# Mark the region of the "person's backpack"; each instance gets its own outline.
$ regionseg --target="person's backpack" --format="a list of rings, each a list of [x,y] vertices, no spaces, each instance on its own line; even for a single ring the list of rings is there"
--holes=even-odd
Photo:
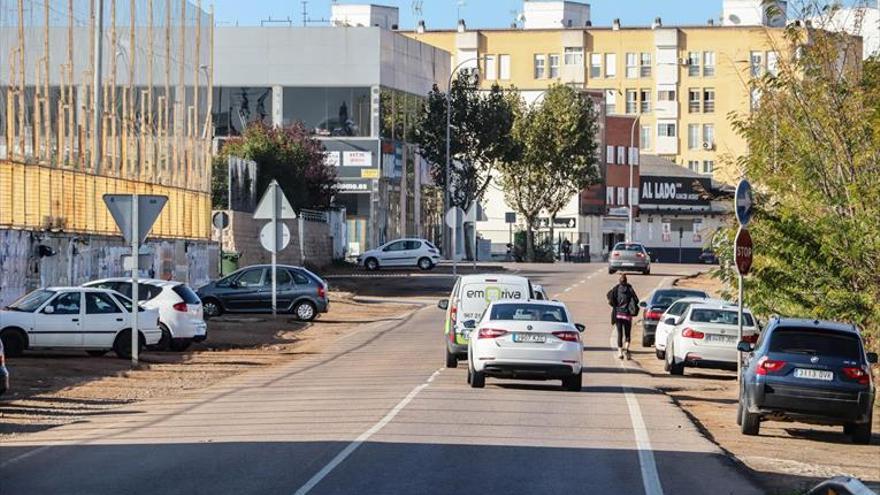
[[[640,310],[638,298],[635,295],[634,291],[630,290],[630,297],[628,303],[627,309],[630,315],[634,317],[638,315]]]

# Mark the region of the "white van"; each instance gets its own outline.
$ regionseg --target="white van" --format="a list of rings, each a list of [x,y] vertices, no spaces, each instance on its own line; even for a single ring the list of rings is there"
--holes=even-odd
[[[478,321],[491,302],[499,300],[528,300],[534,298],[532,285],[526,277],[510,275],[481,274],[479,275],[468,275],[459,277],[448,299],[441,300],[438,304],[438,308],[446,310],[446,317],[444,325],[444,339],[446,343],[446,367],[456,368],[458,360],[467,359],[468,344],[470,328],[465,327],[465,322]]]

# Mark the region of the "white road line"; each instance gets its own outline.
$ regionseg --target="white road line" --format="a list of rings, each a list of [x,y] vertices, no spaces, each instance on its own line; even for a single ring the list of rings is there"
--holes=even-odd
[[[336,456],[307,482],[296,491],[294,495],[304,495],[308,493],[361,445],[390,422],[424,389],[429,386],[430,382],[441,372],[439,368],[423,383],[417,386],[379,421],[366,431],[359,436]]]
[[[573,287],[569,287],[563,290],[565,291],[562,292],[569,292],[572,288]]]

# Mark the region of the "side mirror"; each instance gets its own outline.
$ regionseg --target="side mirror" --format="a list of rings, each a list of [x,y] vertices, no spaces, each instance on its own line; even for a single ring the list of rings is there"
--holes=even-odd
[[[447,299],[440,299],[442,300],[438,301],[437,306],[440,309],[447,310],[449,306],[449,300]]]
[[[744,353],[752,352],[754,348],[752,344],[748,342],[742,341],[740,341],[737,346],[737,350]]]
[[[468,329],[474,329],[476,326],[476,321],[474,320],[468,320],[463,323],[463,326]]]
[[[45,307],[42,312],[45,314],[54,314],[54,306],[50,306],[52,305]]]
[[[645,301],[641,301],[639,304],[640,307],[643,308],[647,308],[647,303]]]
[[[664,319],[664,324],[672,326],[675,326],[677,323],[675,318],[674,317],[670,317],[665,320]]]
[[[585,325],[578,323],[576,323],[575,326],[578,331],[579,332],[583,333],[584,332],[586,328]]]
[[[867,357],[868,363],[873,364],[877,364],[878,360],[878,355],[877,353],[869,352],[871,353],[867,353]]]

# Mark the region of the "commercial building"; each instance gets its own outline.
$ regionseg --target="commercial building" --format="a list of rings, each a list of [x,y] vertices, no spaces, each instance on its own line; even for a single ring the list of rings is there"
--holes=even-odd
[[[390,30],[397,27],[397,9],[370,5],[334,5],[330,27],[217,27],[214,45],[217,62],[214,73],[215,134],[218,139],[239,135],[248,124],[258,120],[270,125],[287,125],[300,121],[325,145],[327,163],[336,167],[340,185],[336,203],[346,208],[350,256],[400,236],[439,236],[440,210],[432,206],[437,192],[425,186],[431,183],[427,165],[417,155],[411,139],[417,116],[427,95],[435,83],[445,86],[451,69],[449,53]]]

